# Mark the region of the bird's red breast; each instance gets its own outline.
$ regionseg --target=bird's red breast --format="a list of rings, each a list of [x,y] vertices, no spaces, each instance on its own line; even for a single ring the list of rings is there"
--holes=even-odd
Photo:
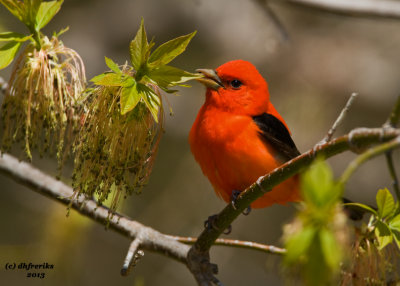
[[[229,203],[233,190],[243,191],[253,183],[261,176],[266,174],[299,153],[292,140],[286,124],[270,102],[267,83],[252,64],[241,60],[226,63],[215,70],[198,70],[206,75],[203,82],[207,87],[205,103],[200,110],[190,132],[189,141],[193,155],[204,173],[208,178],[219,196]],[[252,204],[254,208],[266,207],[275,203],[283,204],[290,201],[299,200],[298,179],[294,177],[287,180],[279,185]]]

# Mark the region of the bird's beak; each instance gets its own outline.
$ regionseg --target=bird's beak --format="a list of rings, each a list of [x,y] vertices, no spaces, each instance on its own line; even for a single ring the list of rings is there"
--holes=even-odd
[[[203,84],[208,88],[210,88],[216,90],[220,88],[220,87],[225,88],[221,80],[217,74],[215,70],[209,69],[196,69],[196,73],[197,72],[204,76],[200,78],[195,79],[199,82]]]

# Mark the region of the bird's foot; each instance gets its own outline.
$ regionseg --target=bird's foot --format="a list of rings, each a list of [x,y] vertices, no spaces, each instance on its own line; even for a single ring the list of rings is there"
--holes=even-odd
[[[208,230],[212,229],[219,230],[215,223],[217,218],[218,218],[218,215],[211,215],[213,216],[209,216],[207,220],[204,223],[204,227]],[[231,233],[232,229],[232,227],[230,224],[228,227],[223,233],[227,235]]]
[[[231,194],[230,200],[231,202],[232,207],[236,210],[236,201],[241,192],[237,190],[233,190]],[[242,214],[247,216],[248,215],[249,215],[251,211],[251,207],[249,205],[242,213]]]

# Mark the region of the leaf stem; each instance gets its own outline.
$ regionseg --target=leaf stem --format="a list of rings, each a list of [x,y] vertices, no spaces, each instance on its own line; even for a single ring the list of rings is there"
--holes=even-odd
[[[393,181],[393,186],[397,199],[400,199],[400,193],[399,182],[394,165],[392,156],[393,154],[392,150],[385,152],[385,155],[389,172]]]
[[[359,156],[351,162],[343,173],[339,180],[339,182],[343,185],[347,183],[347,182],[355,171],[365,162],[370,159],[399,147],[400,147],[400,136],[397,136],[397,137],[387,142],[372,148],[371,148]]]
[[[35,43],[37,51],[38,50],[40,50],[42,45],[41,43],[41,39],[40,32],[38,31],[33,27],[28,26],[28,28],[31,34],[32,34],[33,42]]]
[[[392,157],[393,153],[391,149],[390,151],[386,152],[385,155],[390,175],[393,181],[393,188],[395,192],[397,199],[400,199],[400,190],[398,177],[397,177]],[[400,120],[400,96],[398,96],[395,104],[387,120],[383,125],[383,128],[386,129],[393,128],[397,125]]]

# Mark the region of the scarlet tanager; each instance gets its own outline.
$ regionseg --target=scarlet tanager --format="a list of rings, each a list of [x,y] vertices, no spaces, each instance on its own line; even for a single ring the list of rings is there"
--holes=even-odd
[[[206,86],[206,98],[190,131],[189,141],[193,155],[200,166],[205,176],[207,176],[213,186],[216,193],[227,202],[232,201],[232,193],[245,190],[261,176],[266,174],[285,162],[300,154],[293,141],[287,126],[281,115],[276,110],[270,101],[267,83],[257,70],[254,65],[249,62],[241,60],[226,62],[215,70],[202,69],[196,70],[205,76],[197,80]],[[283,182],[252,203],[251,208],[263,208],[276,203],[281,204],[299,200],[299,188],[298,177],[294,176]]]

